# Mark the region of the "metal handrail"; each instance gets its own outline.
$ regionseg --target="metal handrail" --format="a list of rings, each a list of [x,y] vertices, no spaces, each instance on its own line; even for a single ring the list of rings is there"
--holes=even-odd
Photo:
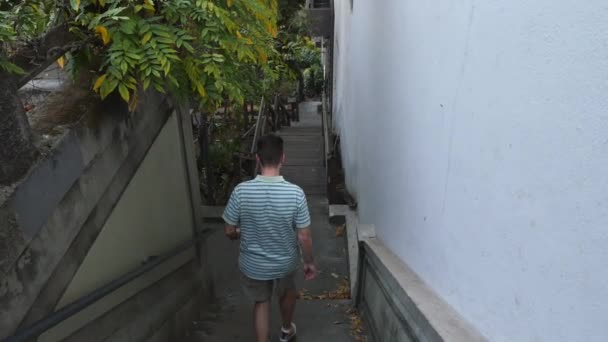
[[[138,268],[127,273],[84,296],[42,319],[23,329],[19,330],[13,335],[2,340],[2,342],[22,342],[29,341],[36,338],[53,327],[73,316],[114,291],[130,282],[136,278],[154,269],[164,262],[174,257],[188,248],[210,236],[216,230],[206,230],[200,233],[196,238],[184,242],[165,254],[151,259]]]
[[[267,104],[264,97],[262,97],[260,102],[259,111],[255,125],[249,129],[248,129],[246,133],[242,135],[243,138],[249,135],[253,132],[253,138],[250,149],[250,155],[254,155],[256,150],[258,141],[266,132],[266,126],[269,125],[273,131],[279,130],[284,120],[287,121],[288,126],[290,123],[289,115],[287,113],[280,110],[280,99],[278,94],[276,94],[274,100],[274,109],[271,104]],[[253,177],[257,174],[259,165],[256,162],[253,172]],[[274,116],[267,114],[271,111],[273,112]]]
[[[263,96],[260,103],[259,112],[256,123],[254,132],[254,136],[251,148],[250,153],[254,153],[256,148],[257,142],[260,136],[260,126],[264,112],[264,107],[265,101],[264,103],[264,98]]]

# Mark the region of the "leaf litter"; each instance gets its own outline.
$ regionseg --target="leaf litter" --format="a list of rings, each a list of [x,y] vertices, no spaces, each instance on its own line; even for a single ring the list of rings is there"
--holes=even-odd
[[[308,289],[302,288],[298,294],[298,298],[302,300],[326,300],[324,299],[336,300],[351,299],[350,286],[348,279],[346,277],[337,284],[336,290],[332,291],[325,291],[321,294],[311,294]],[[367,340],[364,334],[364,325],[361,317],[356,308],[351,307],[346,311],[347,319],[340,321],[340,320],[332,322],[335,325],[347,324],[350,323],[350,332],[356,342],[366,342]],[[332,306],[337,307],[337,304],[327,303],[327,308]],[[333,272],[331,276],[336,277]]]

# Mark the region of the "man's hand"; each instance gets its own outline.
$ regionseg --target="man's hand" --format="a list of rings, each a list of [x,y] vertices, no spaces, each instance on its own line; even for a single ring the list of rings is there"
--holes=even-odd
[[[226,225],[225,228],[225,235],[231,240],[238,240],[240,237],[240,229],[239,229],[234,226],[230,225]]]
[[[303,271],[304,269],[304,274],[305,280],[312,280],[316,278],[318,273],[317,269],[314,263],[305,263],[304,266]]]
[[[315,279],[317,275],[317,271],[312,254],[312,233],[310,228],[302,228],[298,230],[298,239],[302,250],[304,265],[304,275],[306,280],[311,280]]]

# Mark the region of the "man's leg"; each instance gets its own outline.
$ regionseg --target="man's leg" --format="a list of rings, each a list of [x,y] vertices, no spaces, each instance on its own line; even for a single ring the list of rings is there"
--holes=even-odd
[[[269,339],[270,301],[266,301],[262,302],[256,302],[254,306],[254,314],[255,330],[256,334],[257,342],[268,342]]]
[[[263,281],[251,279],[242,274],[241,279],[245,293],[254,303],[253,315],[254,317],[254,325],[257,342],[268,342],[269,337],[270,305],[272,293],[272,281]]]
[[[297,293],[295,288],[287,288],[284,292],[280,299],[280,308],[282,319],[282,327],[287,331],[291,330],[296,303]]]
[[[297,294],[295,282],[295,270],[294,272],[279,280],[278,287],[279,300],[280,310],[282,318],[282,325],[283,331],[292,332],[292,326],[297,297]]]

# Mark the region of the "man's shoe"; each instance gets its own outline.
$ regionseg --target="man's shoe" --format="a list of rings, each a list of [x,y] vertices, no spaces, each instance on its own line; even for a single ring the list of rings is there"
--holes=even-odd
[[[280,342],[287,342],[292,340],[296,335],[296,325],[293,323],[291,323],[291,329],[287,330],[281,327]]]

